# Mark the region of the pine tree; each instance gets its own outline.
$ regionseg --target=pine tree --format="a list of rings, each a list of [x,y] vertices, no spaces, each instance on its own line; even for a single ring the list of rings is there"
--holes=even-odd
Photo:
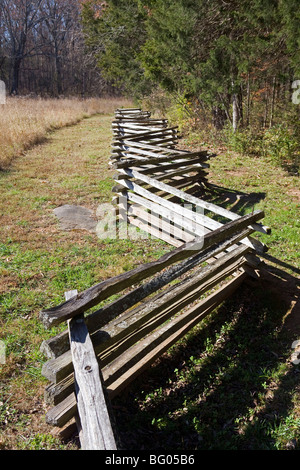
[[[136,0],[109,0],[106,2],[100,2],[95,0],[84,3],[82,17],[88,46],[94,53],[97,58],[99,66],[105,78],[109,79],[126,93],[133,95],[140,96],[150,89],[150,82],[144,78],[144,72],[137,57],[141,47],[145,40],[145,34],[144,23],[146,15],[145,11],[139,9]]]

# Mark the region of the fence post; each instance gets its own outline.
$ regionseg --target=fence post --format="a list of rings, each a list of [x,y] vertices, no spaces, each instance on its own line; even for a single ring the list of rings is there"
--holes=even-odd
[[[75,389],[77,405],[81,428],[79,432],[81,444],[83,450],[116,450],[116,445],[102,384],[101,376],[98,363],[87,327],[84,320],[83,315],[78,315],[68,322],[70,342],[75,379]],[[68,300],[78,293],[75,291],[70,291],[65,293],[66,300]]]

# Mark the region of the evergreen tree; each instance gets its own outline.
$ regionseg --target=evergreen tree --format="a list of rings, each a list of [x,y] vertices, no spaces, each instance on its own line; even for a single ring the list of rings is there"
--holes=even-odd
[[[145,31],[144,24],[147,11],[138,9],[137,0],[109,0],[106,2],[100,2],[96,0],[92,0],[84,3],[82,15],[85,33],[87,37],[87,45],[94,53],[97,58],[99,66],[104,76],[125,92],[129,94],[139,96],[150,90],[150,82],[144,78],[144,72],[137,57],[140,49],[145,40]]]
[[[89,46],[97,57],[99,65],[107,78],[112,79],[130,95],[139,96],[149,92],[152,86],[159,86],[178,99],[193,102],[196,108],[209,109],[216,127],[222,128],[226,120],[230,121],[234,130],[251,122],[252,96],[259,102],[259,110],[262,126],[273,126],[276,99],[284,99],[287,88],[291,94],[291,80],[299,71],[300,19],[299,0],[230,0],[145,0],[88,0],[84,7],[83,17]]]

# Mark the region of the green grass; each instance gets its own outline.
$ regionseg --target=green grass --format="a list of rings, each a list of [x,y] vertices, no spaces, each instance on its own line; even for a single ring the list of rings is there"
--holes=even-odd
[[[231,198],[226,198],[223,189],[209,196],[212,200],[242,214],[257,209],[264,209],[266,216],[264,222],[272,228],[272,235],[259,237],[270,247],[266,257],[266,276],[261,283],[245,283],[236,294],[179,342],[129,387],[124,394],[113,401],[113,409],[124,449],[161,449],[166,450],[203,449],[260,449],[275,450],[300,448],[299,367],[290,363],[291,343],[300,336],[300,325],[296,321],[297,279],[299,272],[299,181],[265,159],[223,153],[211,161],[210,180],[221,188],[230,188]],[[65,326],[45,330],[39,320],[39,311],[62,302],[66,290],[74,289],[83,290],[100,281],[157,258],[170,249],[163,242],[152,240],[100,240],[93,234],[81,231],[62,232],[52,210],[62,204],[80,204],[96,212],[98,205],[110,201],[112,196],[113,174],[108,165],[111,140],[111,115],[101,115],[87,119],[76,125],[50,134],[47,141],[14,162],[10,169],[0,174],[0,212],[2,216],[0,244],[0,339],[6,344],[6,363],[0,367],[0,449],[77,449],[77,441],[63,443],[53,437],[45,421],[44,389],[48,383],[41,375],[41,368],[46,359],[39,351],[42,341],[62,330]],[[246,194],[238,200],[235,192]]]

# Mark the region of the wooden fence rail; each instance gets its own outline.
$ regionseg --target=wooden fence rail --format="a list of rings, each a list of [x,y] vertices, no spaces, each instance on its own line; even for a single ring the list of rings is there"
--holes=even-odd
[[[161,258],[104,281],[70,297],[62,304],[41,312],[40,318],[47,329],[68,320],[69,328],[43,343],[41,349],[50,359],[43,366],[42,373],[50,382],[45,391],[45,400],[50,406],[46,419],[49,424],[62,427],[79,414],[84,427],[83,440],[85,448],[116,448],[103,402],[105,392],[111,400],[162,354],[232,294],[248,275],[256,276],[260,260],[258,255],[267,248],[251,235],[256,231],[270,234],[270,229],[261,224],[264,214],[262,210],[241,216],[206,201],[196,195],[208,185],[206,171],[209,155],[205,152],[185,152],[175,147],[179,137],[176,128],[167,126],[167,120],[152,119],[150,113],[138,109],[116,110],[113,126],[113,138],[111,164],[116,170],[115,203],[119,210],[119,225],[125,223],[140,228],[149,235],[158,237],[168,242],[173,248]],[[82,372],[91,379],[88,371],[97,369],[95,361],[99,364],[100,375],[90,381],[90,396],[80,377]],[[78,333],[70,334],[78,322],[84,337],[83,345],[72,344]],[[85,416],[93,423],[92,430],[101,437],[92,444],[84,436],[92,434]],[[84,349],[89,344],[89,364],[83,361]],[[109,443],[103,441],[103,428],[107,432]],[[79,393],[81,387],[85,390],[85,398]],[[118,293],[118,299],[109,300]],[[94,412],[86,412],[90,406]]]

